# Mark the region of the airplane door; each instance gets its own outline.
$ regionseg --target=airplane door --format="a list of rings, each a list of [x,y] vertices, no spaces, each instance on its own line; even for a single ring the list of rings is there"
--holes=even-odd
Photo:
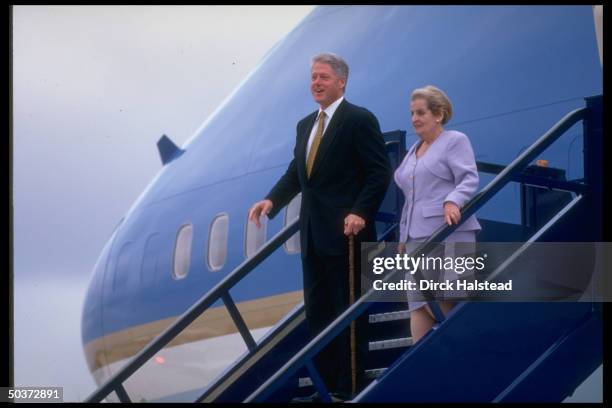
[[[382,234],[395,223],[400,221],[399,219],[404,201],[403,195],[400,191],[392,178],[376,218],[376,226],[378,235]],[[406,152],[406,139],[405,141],[406,132],[402,130],[396,130],[383,133],[383,137],[385,141],[386,150],[391,163],[392,170],[395,171],[403,159]],[[393,234],[386,241],[397,241],[399,237]]]

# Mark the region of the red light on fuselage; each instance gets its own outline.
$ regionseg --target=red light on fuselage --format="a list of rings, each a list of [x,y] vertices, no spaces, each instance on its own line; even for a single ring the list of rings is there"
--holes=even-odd
[[[166,359],[161,356],[156,356],[155,358],[155,362],[159,364],[164,364]]]

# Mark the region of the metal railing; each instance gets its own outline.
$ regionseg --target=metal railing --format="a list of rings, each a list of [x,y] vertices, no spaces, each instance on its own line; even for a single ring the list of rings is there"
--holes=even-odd
[[[228,291],[299,230],[299,220],[297,219],[267,242],[253,257],[246,260],[235,269],[136,355],[123,368],[110,378],[87,398],[85,402],[99,402],[114,391],[122,402],[131,402],[123,383],[143,365],[218,300],[223,301],[250,352],[256,348],[256,344],[249,331],[230,294]],[[296,372],[301,366],[306,366],[316,387],[322,394],[324,400],[331,400],[312,361],[316,354],[368,308],[368,303],[376,300],[378,294],[370,290],[343,313],[313,339],[306,346],[245,400],[245,402],[260,401],[274,391],[273,384],[282,377],[286,378]],[[517,178],[522,169],[538,155],[555,141],[568,129],[584,117],[586,108],[581,108],[569,113],[504,169],[461,210],[463,221],[472,215],[509,182]],[[411,255],[430,252],[438,242],[442,241],[460,225],[443,225],[414,250]],[[422,293],[430,303],[438,321],[442,321],[444,317],[437,306],[432,304],[433,296],[428,290]],[[575,183],[561,186],[581,193],[584,189]],[[383,238],[397,228],[396,223],[382,234]],[[383,281],[393,279],[394,273],[388,275]]]
[[[223,393],[227,387],[231,386],[231,382],[235,381],[237,373],[243,364],[253,364],[252,358],[257,358],[256,354],[261,352],[264,348],[270,348],[272,344],[277,344],[283,337],[287,335],[289,330],[293,329],[300,315],[304,315],[303,302],[293,312],[285,316],[281,322],[267,334],[263,338],[254,350],[250,350],[250,352],[237,361],[222,374],[211,382],[206,388],[203,393],[195,402],[213,402],[215,397]],[[394,223],[377,236],[379,242],[388,240],[393,237],[399,227],[399,223]]]
[[[239,331],[249,350],[255,350],[256,344],[247,327],[230,294],[228,291],[299,230],[299,219],[297,219],[283,229],[270,240],[252,257],[246,260],[238,266],[227,276],[198,301],[136,355],[120,370],[89,396],[87,397],[86,402],[99,402],[114,391],[122,402],[131,402],[123,383],[153,356],[163,348],[219,299],[223,301],[230,315]]]
[[[324,401],[330,401],[330,397],[321,381],[313,362],[317,353],[369,308],[369,303],[377,300],[382,295],[373,289],[371,289],[334,320],[328,327],[323,330],[271,377],[249,396],[244,402],[262,402],[275,391],[280,385],[304,366],[308,369],[317,390]],[[508,183],[514,180],[525,167],[577,122],[585,118],[587,108],[581,108],[570,112],[507,166],[486,186],[472,199],[465,206],[461,211],[461,220],[466,220],[485,204]],[[417,254],[428,253],[440,242],[450,235],[461,223],[454,225],[444,225],[437,229],[427,240],[422,242],[409,256],[413,257]],[[422,291],[423,296],[427,299],[438,321],[443,321],[444,317],[439,308],[433,301],[434,297],[430,291]],[[382,283],[392,281],[400,270],[395,270],[384,278]],[[421,272],[417,271],[415,275],[417,280],[422,278]],[[581,187],[579,191],[587,191]]]

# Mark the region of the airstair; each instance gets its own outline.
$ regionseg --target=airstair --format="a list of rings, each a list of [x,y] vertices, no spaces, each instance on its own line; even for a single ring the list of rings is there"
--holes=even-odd
[[[298,305],[257,342],[253,338],[228,291],[298,230],[297,219],[266,243],[257,254],[239,266],[90,396],[87,401],[100,401],[114,391],[121,401],[131,401],[123,385],[128,378],[217,300],[223,301],[249,350],[197,394],[196,402],[283,402],[318,391],[324,401],[332,401],[312,361],[320,350],[361,315],[368,315],[369,352],[366,367],[367,384],[351,402],[561,402],[602,363],[602,302],[462,302],[456,305],[447,316],[443,316],[433,300],[430,304],[439,321],[417,344],[413,344],[409,329],[409,315],[405,302],[378,302],[371,291],[364,295],[317,336],[310,338],[306,327],[303,305]],[[602,96],[586,98],[586,107],[570,112],[507,166],[478,162],[479,171],[496,175],[462,210],[462,219],[466,220],[510,182],[521,184],[522,223],[514,225],[479,218],[483,229],[477,240],[487,242],[522,242],[521,250],[537,242],[603,242],[601,221],[603,189],[602,130]],[[535,159],[567,130],[580,121],[583,125],[584,153],[584,179],[567,181],[561,171],[530,165]],[[397,191],[389,191],[377,221],[380,242],[396,242],[398,213],[402,203]],[[396,167],[405,152],[405,133],[397,131],[385,135],[391,160]],[[413,252],[427,251],[450,234],[457,226],[443,226]]]

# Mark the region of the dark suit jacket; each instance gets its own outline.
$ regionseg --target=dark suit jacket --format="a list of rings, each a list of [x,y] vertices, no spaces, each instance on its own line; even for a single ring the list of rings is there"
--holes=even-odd
[[[386,192],[391,176],[391,168],[378,122],[375,116],[366,109],[349,103],[345,99],[337,108],[322,138],[313,166],[311,177],[307,179],[306,170],[306,146],[318,112],[313,112],[298,123],[294,157],[285,173],[266,197],[273,202],[273,208],[268,217],[272,218],[300,192],[302,192],[300,218],[301,253],[303,257],[307,253],[308,235],[310,233],[314,242],[314,251],[320,255],[340,255],[348,253],[347,238],[343,235],[345,217],[350,213],[361,216],[366,222],[366,227],[357,237],[357,242],[377,240],[374,219]]]

